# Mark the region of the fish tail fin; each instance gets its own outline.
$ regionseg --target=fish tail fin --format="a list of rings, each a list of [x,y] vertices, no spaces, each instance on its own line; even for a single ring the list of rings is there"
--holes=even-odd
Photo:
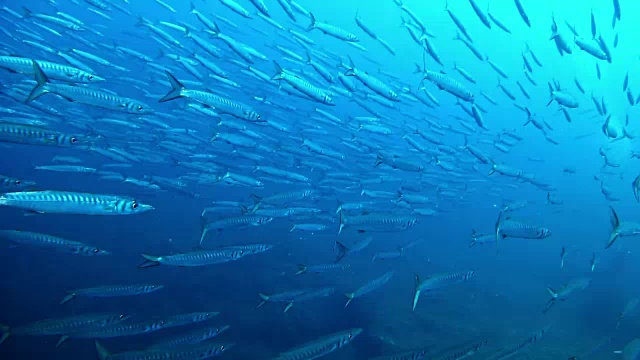
[[[258,305],[256,308],[260,308],[261,307],[268,302],[269,298],[270,297],[262,293],[259,293],[259,295],[262,300]]]
[[[353,293],[345,293],[345,295],[347,298],[348,299],[344,307],[345,308],[350,304],[355,297],[355,294]]]
[[[251,195],[250,193],[250,196],[252,199],[254,203],[255,204],[259,204],[262,199],[262,197],[258,195],[252,193]]]
[[[32,101],[36,99],[44,94],[48,92],[48,90],[46,86],[49,81],[46,75],[36,61],[32,59],[32,64],[34,72],[34,76],[37,83],[29,95],[26,101],[27,103]]]
[[[138,268],[143,268],[152,267],[160,265],[159,261],[159,257],[152,256],[145,254],[141,254],[141,255],[145,260],[143,263],[138,266]]]
[[[311,13],[309,13],[309,17],[311,21],[311,22],[307,28],[306,27],[306,31],[310,31],[314,29],[316,25],[316,20],[315,16]]]
[[[194,13],[196,10],[194,2],[191,0],[190,1],[190,13]]]
[[[0,324],[0,344],[1,344],[10,336],[11,332],[10,327],[6,325],[2,324]]]
[[[346,254],[348,250],[348,248],[341,243],[337,241],[335,242],[335,246],[338,250],[338,254],[334,263],[338,263]]]
[[[338,235],[340,235],[345,225],[343,212],[341,211],[340,210],[339,217],[339,230]]]
[[[376,167],[381,164],[383,163],[383,157],[379,152],[377,155],[376,161],[374,165],[374,167]]]
[[[109,355],[111,355],[109,351],[97,341],[95,341],[96,351],[97,349],[98,354],[98,358],[101,360],[105,360],[111,356]]]
[[[213,29],[210,29],[209,33],[216,38],[218,38],[220,33],[220,29],[216,22],[214,21],[212,21]]]
[[[344,73],[345,76],[355,76],[355,65],[353,61],[350,56],[347,55],[348,61],[349,59],[349,64],[345,66],[343,63],[343,67],[344,66],[346,70]]]
[[[305,273],[307,270],[307,266],[304,264],[298,264],[298,271],[293,275],[299,275]]]
[[[618,239],[619,235],[619,231],[618,231],[620,223],[618,216],[616,212],[613,207],[610,206],[610,220],[612,228],[608,242],[605,248],[606,249],[612,246],[614,242]]]
[[[553,289],[554,288],[548,287],[547,290],[552,297],[553,299],[554,297],[554,299],[558,297],[558,296],[557,292]]]
[[[61,300],[60,304],[64,304],[73,299],[76,295],[75,293],[69,293]]]
[[[499,214],[498,218],[495,225],[495,232],[496,248],[496,252],[498,252],[498,248],[500,236],[501,236],[500,232],[501,228],[501,224],[504,211],[501,211]]]
[[[290,233],[294,231],[296,228],[296,226],[295,223],[289,231]]]
[[[169,72],[165,71],[169,80],[170,84],[172,88],[166,95],[159,100],[159,102],[165,102],[173,100],[179,98],[183,97],[183,92],[185,88],[183,84]]]
[[[545,315],[556,302],[556,300],[555,298],[551,298],[548,302],[544,309],[543,308],[543,313],[545,313]]]
[[[149,24],[149,21],[145,18],[143,16],[139,16],[137,20],[136,26],[145,26]]]
[[[273,61],[275,66],[276,72],[271,78],[271,80],[282,80],[283,78],[283,69],[276,60]]]
[[[23,11],[23,16],[24,18],[28,18],[32,16],[32,14],[33,14],[31,10],[24,6],[22,7]]]

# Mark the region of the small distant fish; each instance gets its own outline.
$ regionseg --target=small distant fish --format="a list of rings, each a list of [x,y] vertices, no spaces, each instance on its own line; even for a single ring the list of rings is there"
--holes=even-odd
[[[0,230],[0,237],[7,240],[16,245],[31,246],[31,247],[49,249],[56,251],[84,256],[99,256],[110,255],[110,252],[96,247],[79,242],[65,239],[58,237],[46,234],[31,232],[16,230]]]
[[[381,276],[377,278],[371,280],[366,283],[351,293],[346,293],[345,295],[348,299],[344,307],[346,308],[354,299],[362,296],[380,288],[386,284],[395,274],[394,270],[385,273]]]
[[[359,328],[353,328],[328,335],[303,344],[281,353],[272,359],[275,360],[286,360],[317,359],[333,352],[345,346],[355,339],[358,335],[362,333],[363,329]]]
[[[72,290],[63,299],[59,304],[63,304],[79,296],[81,297],[104,298],[111,297],[132,296],[150,293],[164,288],[164,285],[142,284],[138,284],[134,285],[108,285],[96,287]]]

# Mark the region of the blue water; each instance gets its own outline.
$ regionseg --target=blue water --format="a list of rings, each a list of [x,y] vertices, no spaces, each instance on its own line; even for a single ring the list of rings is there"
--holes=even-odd
[[[468,29],[476,47],[510,76],[500,81],[518,97],[512,102],[496,87],[499,75],[454,38],[456,29],[441,0],[425,2],[406,0],[405,4],[426,24],[444,67],[426,55],[428,70],[441,71],[463,83],[488,112],[482,114],[488,130],[482,130],[456,104],[456,98],[426,80],[424,85],[441,103],[433,108],[401,97],[394,110],[367,101],[384,116],[380,123],[394,131],[388,136],[359,131],[351,116],[372,116],[342,94],[334,94],[335,107],[288,95],[277,86],[248,76],[238,64],[244,62],[223,43],[199,31],[204,28],[184,1],[166,0],[177,12],[173,13],[153,1],[110,1],[129,10],[131,16],[115,9],[104,11],[112,20],[91,13],[88,1],[28,1],[29,10],[35,14],[67,13],[100,33],[74,31],[30,17],[19,19],[3,10],[0,26],[9,37],[0,38],[2,53],[65,64],[64,59],[23,42],[33,39],[15,30],[22,29],[43,38],[35,41],[63,53],[74,47],[94,54],[128,70],[124,72],[83,59],[105,82],[88,85],[142,101],[156,111],[146,117],[163,121],[173,128],[190,129],[205,141],[189,152],[218,154],[226,166],[212,166],[215,176],[230,172],[261,179],[263,188],[200,183],[186,178],[192,197],[170,189],[160,191],[105,179],[97,175],[33,170],[37,165],[50,165],[56,155],[80,157],[83,166],[99,168],[115,162],[87,149],[1,143],[0,174],[37,182],[38,189],[125,195],[154,206],[154,211],[132,216],[95,216],[52,214],[27,215],[19,209],[0,206],[0,228],[46,233],[94,245],[114,253],[105,257],[83,257],[4,243],[0,256],[0,323],[13,327],[45,319],[85,313],[114,312],[133,314],[137,320],[196,311],[220,311],[213,323],[232,327],[215,340],[236,344],[222,359],[267,359],[295,346],[347,328],[363,328],[364,334],[326,358],[363,359],[423,347],[435,352],[478,339],[489,341],[479,358],[521,341],[545,326],[551,327],[544,337],[518,355],[536,359],[561,359],[585,353],[604,338],[612,338],[593,358],[609,359],[635,337],[640,323],[631,312],[616,331],[616,320],[626,303],[637,295],[636,239],[623,237],[613,247],[603,250],[610,233],[609,206],[614,207],[623,222],[637,219],[631,185],[638,172],[635,139],[610,140],[601,130],[606,117],[629,118],[628,134],[639,134],[637,106],[630,106],[621,82],[629,72],[629,88],[638,96],[637,19],[640,7],[630,1],[621,0],[622,18],[612,30],[613,1],[563,2],[522,0],[532,25],[527,28],[511,0],[491,2],[489,11],[509,27],[512,34],[484,27],[467,1],[449,0],[449,7]],[[408,16],[392,1],[298,2],[318,19],[357,34],[366,53],[316,30],[305,32],[310,19],[296,11],[297,23],[290,21],[276,0],[265,0],[272,18],[286,28],[302,32],[314,41],[313,50],[352,58],[358,69],[381,79],[399,94],[404,87],[417,94],[422,75],[413,73],[416,64],[423,64],[423,51],[400,25]],[[159,148],[159,129],[139,121],[135,115],[120,114],[46,95],[38,100],[62,112],[62,121],[4,95],[33,76],[1,71],[1,108],[31,113],[57,131],[100,137],[95,146],[118,148],[142,155],[140,147],[161,160],[136,162],[131,168],[109,169],[137,179],[152,175],[175,178],[199,172],[181,165],[192,160],[186,155]],[[195,66],[204,76],[200,86],[188,83],[186,88],[211,91],[251,106],[265,119],[288,125],[287,133],[222,114],[222,120],[240,123],[261,135],[263,148],[235,149],[265,156],[259,164],[233,155],[233,145],[206,141],[216,132],[239,132],[216,124],[220,119],[186,111],[187,99],[157,103],[170,88],[164,75],[144,62],[110,50],[113,43],[143,52],[182,80],[200,81],[160,51],[185,57],[206,53],[178,31],[159,22],[190,26],[222,52],[220,60],[209,56],[240,88],[229,88],[207,77],[207,68]],[[319,189],[318,196],[294,204],[323,210],[317,218],[277,218],[265,226],[225,231],[206,240],[205,247],[261,243],[276,245],[267,252],[224,264],[192,268],[162,266],[138,270],[142,253],[158,256],[192,251],[198,246],[201,230],[200,212],[214,201],[237,201],[252,207],[251,193],[263,196],[307,188]],[[406,231],[358,233],[354,228],[338,233],[337,202],[366,201],[361,189],[396,192],[403,183],[421,183],[420,194],[432,198],[433,216],[418,216],[418,224]],[[194,1],[199,11],[217,22],[223,33],[262,52],[269,60],[256,59],[251,66],[271,76],[276,71],[272,60],[327,90],[329,86],[308,64],[291,62],[274,45],[284,46],[305,58],[305,52],[287,31],[277,30],[256,16],[250,1],[238,0],[253,16],[247,20],[216,1]],[[464,136],[446,129],[440,139],[457,153],[447,156],[426,140],[422,145],[456,167],[455,175],[437,166],[433,156],[416,152],[403,138],[415,127],[429,133],[433,127],[425,119],[461,130],[459,116],[476,128],[467,138],[499,164],[517,168],[544,182],[560,205],[545,204],[548,191],[520,179],[493,174],[463,148]],[[81,359],[97,357],[93,340],[73,340],[56,349],[57,337],[10,337],[0,347],[0,359]],[[491,235],[502,206],[517,201],[527,204],[512,217],[550,229],[553,235],[540,240],[502,239],[498,254],[493,243],[469,248],[471,230]],[[147,295],[104,299],[78,298],[65,305],[58,304],[68,290],[105,284],[161,283],[166,289]],[[415,273],[424,278],[437,273],[475,270],[475,277],[465,283],[422,295],[415,312],[411,311]],[[352,267],[342,271],[294,276],[298,264],[332,263],[336,255],[335,240],[348,246],[367,236],[374,236],[370,247],[343,260]],[[341,144],[353,137],[371,142],[424,166],[423,174],[374,165],[378,150],[356,151]],[[334,286],[336,294],[295,304],[285,315],[281,303],[269,303],[257,309],[259,293]],[[612,63],[598,60],[575,47],[566,19],[589,41],[591,10],[612,54]],[[141,349],[184,328],[176,328],[144,335],[100,341],[113,353]],[[592,285],[557,303],[546,315],[541,312],[549,298],[546,287],[558,288],[570,280],[587,276]],[[567,123],[557,103],[549,104],[548,82],[555,82],[578,99],[579,108],[569,110],[573,122]],[[344,308],[345,294],[392,269],[397,273],[389,283]],[[165,48],[151,38],[147,29],[135,25],[141,15],[179,40],[185,49]],[[310,181],[281,184],[252,170],[260,164],[304,174]],[[343,154],[339,161],[304,150],[304,157],[285,153],[282,147],[300,148],[303,139],[316,141]],[[318,107],[343,120],[339,125],[316,124],[328,135],[306,135]],[[514,104],[525,106],[551,126],[547,134],[560,144],[548,142]],[[574,51],[561,57],[551,40],[551,14]],[[353,186],[330,189],[319,184],[332,172],[349,173]],[[355,25],[355,13],[396,51],[394,57]],[[537,87],[524,77],[522,55],[528,45],[543,64],[540,68],[529,57]],[[491,145],[504,130],[522,136],[505,154]],[[375,253],[391,251],[420,238],[400,259],[372,262]],[[392,200],[376,200],[375,210],[395,215],[412,213]],[[329,228],[315,232],[289,232],[293,223],[323,223]],[[138,130],[94,120],[105,116],[144,125]],[[311,169],[300,165],[301,159],[326,163],[332,170]],[[606,99],[607,114],[598,114],[590,96]],[[473,75],[478,84],[467,83],[454,69],[454,63]],[[332,57],[333,86],[340,87],[338,58]],[[149,84],[143,87],[116,80],[126,76]],[[6,1],[2,5],[22,15],[21,5]],[[532,99],[526,99],[516,86],[516,80],[525,86]],[[602,148],[616,167],[603,167]],[[352,78],[360,94],[374,93]],[[560,268],[561,248],[568,249],[564,267]],[[60,32],[60,37],[34,24],[39,23]],[[498,101],[496,106],[483,99],[481,91]],[[577,77],[587,93],[581,94],[573,82]],[[603,185],[613,193],[609,200],[600,192]],[[598,260],[592,273],[589,264],[594,253]],[[236,29],[215,16],[235,22]],[[264,96],[275,105],[255,100]],[[483,10],[489,1],[476,0]],[[603,74],[596,78],[596,61]],[[68,34],[86,39],[86,45]]]

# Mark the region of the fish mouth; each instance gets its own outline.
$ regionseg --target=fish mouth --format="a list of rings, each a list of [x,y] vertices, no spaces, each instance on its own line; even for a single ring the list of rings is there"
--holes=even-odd
[[[137,209],[139,213],[140,212],[145,212],[153,210],[155,210],[155,207],[151,205],[145,204],[139,204]]]
[[[92,83],[97,82],[105,82],[106,80],[106,79],[96,75],[92,75],[94,76],[92,77],[90,82]]]

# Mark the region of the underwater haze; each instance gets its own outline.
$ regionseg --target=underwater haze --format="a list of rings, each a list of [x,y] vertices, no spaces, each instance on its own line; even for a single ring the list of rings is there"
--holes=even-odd
[[[305,0],[36,0],[25,2],[3,1],[0,10],[0,250],[0,358],[5,359],[306,359],[635,359],[640,357],[640,291],[637,285],[640,224],[640,151],[639,147],[640,61],[637,39],[640,4],[629,0],[550,1],[516,0],[360,0],[324,2]]]

